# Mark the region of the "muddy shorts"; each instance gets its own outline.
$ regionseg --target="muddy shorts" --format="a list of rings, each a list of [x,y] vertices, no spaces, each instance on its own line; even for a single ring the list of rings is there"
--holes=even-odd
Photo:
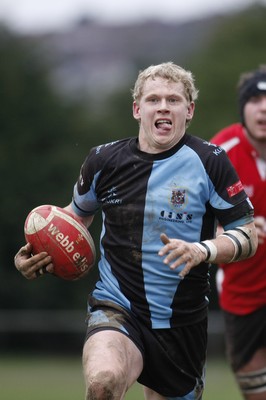
[[[126,335],[134,342],[141,352],[143,356],[144,364],[143,370],[137,381],[150,388],[163,396],[172,400],[201,400],[204,383],[204,369],[206,356],[207,336],[207,318],[200,322],[193,325],[179,327],[166,329],[151,329],[144,324],[136,317],[113,303],[100,302],[92,298],[89,303],[91,308],[87,318],[88,330],[87,328],[86,340],[92,335],[97,332],[105,329],[118,331]]]

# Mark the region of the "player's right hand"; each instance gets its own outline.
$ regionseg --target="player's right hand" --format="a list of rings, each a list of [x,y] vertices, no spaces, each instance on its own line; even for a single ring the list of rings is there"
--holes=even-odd
[[[179,239],[169,238],[164,232],[160,236],[161,240],[164,245],[159,251],[159,256],[164,256],[163,262],[168,265],[169,265],[170,269],[175,269],[184,264],[183,269],[179,273],[179,277],[182,279],[187,275],[192,268],[198,265],[206,260],[206,256],[194,243],[190,243]]]
[[[14,262],[15,266],[20,273],[27,279],[32,280],[47,273],[53,273],[53,268],[52,259],[47,252],[42,252],[36,255],[32,255],[32,247],[30,243],[29,243],[20,248],[14,258]]]

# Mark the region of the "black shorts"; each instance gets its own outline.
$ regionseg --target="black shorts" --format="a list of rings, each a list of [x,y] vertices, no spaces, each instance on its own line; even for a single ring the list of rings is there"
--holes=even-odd
[[[249,361],[258,349],[266,346],[266,307],[264,307],[248,315],[240,316],[223,311],[225,320],[225,333],[226,347],[228,358],[232,367],[233,371],[237,371]]]
[[[117,330],[125,334],[134,342],[141,352],[143,356],[144,366],[141,374],[138,379],[138,382],[150,388],[165,397],[200,400],[203,392],[207,341],[207,318],[200,322],[193,325],[179,327],[168,329],[151,329],[145,326],[140,320],[114,304],[95,301],[95,299],[90,299],[91,311],[88,315],[87,321],[88,325],[86,340],[97,331],[107,329]],[[184,397],[189,394],[190,396]]]

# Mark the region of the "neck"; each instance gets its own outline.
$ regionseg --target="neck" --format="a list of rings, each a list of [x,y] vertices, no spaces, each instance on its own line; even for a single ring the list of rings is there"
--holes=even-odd
[[[259,155],[259,157],[265,161],[266,161],[266,138],[260,139],[255,138],[250,131],[246,128],[245,129],[245,133],[248,140],[255,149]]]

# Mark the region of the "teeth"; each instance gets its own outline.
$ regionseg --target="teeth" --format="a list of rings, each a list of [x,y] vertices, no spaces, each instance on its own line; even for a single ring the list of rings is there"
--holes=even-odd
[[[156,122],[155,124],[157,128],[160,124],[166,124],[171,125],[171,121],[162,119],[157,121]]]
[[[166,120],[159,120],[158,119],[157,124],[165,123],[170,124],[170,121]]]

